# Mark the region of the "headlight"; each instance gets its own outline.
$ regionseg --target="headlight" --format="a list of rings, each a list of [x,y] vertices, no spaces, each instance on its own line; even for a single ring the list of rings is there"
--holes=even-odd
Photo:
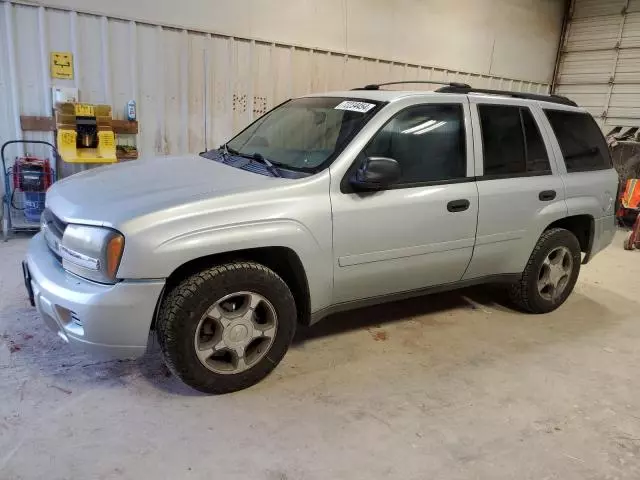
[[[66,228],[59,249],[63,265],[66,270],[88,279],[103,283],[114,283],[124,248],[124,236],[116,231],[111,229],[99,227],[69,224]]]

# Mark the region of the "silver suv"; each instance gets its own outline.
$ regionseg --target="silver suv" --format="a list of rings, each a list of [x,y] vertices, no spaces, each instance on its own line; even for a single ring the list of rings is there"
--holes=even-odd
[[[463,84],[449,84],[433,92],[389,91],[374,85],[350,91],[305,96],[282,103],[218,149],[194,155],[148,159],[87,171],[56,183],[48,192],[41,232],[31,240],[23,270],[30,297],[44,319],[64,341],[92,352],[128,358],[145,353],[150,332],[155,333],[169,369],[186,383],[203,392],[222,393],[243,389],[261,380],[281,361],[291,343],[297,323],[310,324],[336,311],[486,282],[506,282],[516,305],[527,311],[544,314],[560,306],[572,291],[583,264],[612,241],[617,180],[604,139],[592,116],[566,98],[475,89]]]

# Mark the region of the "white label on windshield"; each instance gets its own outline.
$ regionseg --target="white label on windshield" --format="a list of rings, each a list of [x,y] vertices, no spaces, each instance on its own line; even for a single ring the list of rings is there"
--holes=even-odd
[[[365,113],[375,107],[375,104],[368,103],[364,102],[352,101],[343,101],[334,108],[340,110],[353,111],[358,112]]]

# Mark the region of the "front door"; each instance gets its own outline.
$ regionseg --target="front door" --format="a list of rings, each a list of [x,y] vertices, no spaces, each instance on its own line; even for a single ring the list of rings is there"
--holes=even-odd
[[[470,261],[474,244],[478,207],[478,192],[473,176],[473,158],[469,106],[466,97],[440,96],[432,95],[427,103],[397,106],[388,110],[388,119],[357,156],[344,177],[332,178],[331,197],[333,218],[334,272],[334,304],[414,290],[457,281],[461,279]],[[391,157],[399,163],[402,173],[400,180],[390,188],[373,192],[355,192],[347,178],[365,157]]]

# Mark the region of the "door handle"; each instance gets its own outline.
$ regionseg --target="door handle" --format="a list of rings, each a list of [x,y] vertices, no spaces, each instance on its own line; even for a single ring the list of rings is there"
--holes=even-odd
[[[555,199],[556,195],[556,191],[554,190],[547,190],[539,193],[539,200],[544,201],[549,201]]]
[[[450,212],[459,212],[467,210],[469,208],[470,204],[469,200],[465,199],[460,199],[458,200],[454,200],[447,203],[447,210]]]

